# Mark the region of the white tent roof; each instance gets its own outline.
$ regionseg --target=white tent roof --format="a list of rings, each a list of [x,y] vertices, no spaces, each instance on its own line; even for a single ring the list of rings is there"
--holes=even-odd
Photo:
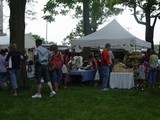
[[[35,47],[35,39],[29,34],[25,34],[25,48],[31,48]],[[9,46],[10,42],[10,36],[1,36],[0,39],[0,48],[7,48]]]
[[[88,46],[94,46],[92,47],[99,46],[103,46],[107,43],[110,43],[112,48],[123,48],[129,50],[131,50],[139,47],[144,48],[151,48],[151,44],[150,43],[140,39],[131,34],[125,29],[114,19],[113,21],[112,21],[107,25],[98,31],[84,37],[74,40],[72,40],[72,46],[79,46],[83,47]]]

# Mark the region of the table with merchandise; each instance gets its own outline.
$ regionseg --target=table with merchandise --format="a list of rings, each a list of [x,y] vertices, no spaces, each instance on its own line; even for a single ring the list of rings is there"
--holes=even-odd
[[[115,88],[126,89],[130,89],[134,87],[134,73],[132,72],[111,72],[110,75],[110,83],[109,81],[110,88]]]
[[[73,76],[80,76],[81,78],[81,80],[82,82],[87,81],[94,80],[95,74],[96,73],[95,70],[70,70],[68,74],[71,78],[72,80]]]

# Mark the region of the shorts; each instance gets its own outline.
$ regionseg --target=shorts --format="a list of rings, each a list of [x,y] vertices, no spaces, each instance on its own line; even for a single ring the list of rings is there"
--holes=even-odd
[[[46,81],[46,83],[51,81],[50,78],[49,72],[48,69],[48,65],[46,65],[36,64],[35,67],[35,81],[38,85],[39,84],[41,83],[41,79],[42,77],[45,83]]]

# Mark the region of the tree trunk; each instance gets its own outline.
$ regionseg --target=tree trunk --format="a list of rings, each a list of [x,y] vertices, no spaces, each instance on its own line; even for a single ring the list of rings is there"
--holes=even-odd
[[[10,14],[9,24],[10,30],[10,43],[16,43],[17,45],[17,49],[22,52],[24,52],[25,48],[24,49],[25,44],[24,46],[25,41],[24,43],[25,27],[25,12],[26,0],[9,0]],[[25,85],[27,81],[26,71],[26,67],[25,62],[23,62],[21,67],[20,74],[20,79],[18,81],[20,88],[23,85]]]
[[[146,26],[146,30],[145,37],[146,41],[151,43],[151,50],[154,50],[154,45],[153,38],[154,30],[153,32],[154,28],[151,26],[149,26],[151,25],[147,23]]]
[[[153,32],[154,28],[151,26],[150,15],[150,11],[149,13],[150,9],[148,12],[148,8],[146,11],[146,25],[145,38],[146,41],[151,43],[151,50],[154,50],[154,45],[153,38],[154,30]]]
[[[83,26],[84,30],[84,34],[85,36],[91,33],[91,29],[89,19],[89,0],[83,0],[83,19],[84,23]]]

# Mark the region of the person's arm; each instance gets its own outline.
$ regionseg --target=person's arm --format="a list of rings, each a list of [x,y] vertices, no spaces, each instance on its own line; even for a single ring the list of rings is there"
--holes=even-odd
[[[114,59],[115,59],[114,55],[112,51],[110,51],[111,54],[110,55],[112,64],[114,64]]]
[[[36,49],[34,52],[34,63],[38,63],[39,59],[38,58],[38,53]]]
[[[10,55],[11,57],[11,53],[9,52],[6,57],[5,61],[8,62],[9,60]]]
[[[149,61],[149,68],[152,60],[152,56],[150,56]]]
[[[67,55],[65,55],[64,60],[64,64],[66,64],[66,66],[69,60],[69,56]]]
[[[88,65],[92,66],[92,62],[91,57],[88,61]]]
[[[22,61],[26,60],[28,56],[27,55],[26,53],[20,53],[20,56]]]
[[[64,62],[64,59],[62,53],[61,52],[59,53],[60,57],[61,60],[63,65]]]

